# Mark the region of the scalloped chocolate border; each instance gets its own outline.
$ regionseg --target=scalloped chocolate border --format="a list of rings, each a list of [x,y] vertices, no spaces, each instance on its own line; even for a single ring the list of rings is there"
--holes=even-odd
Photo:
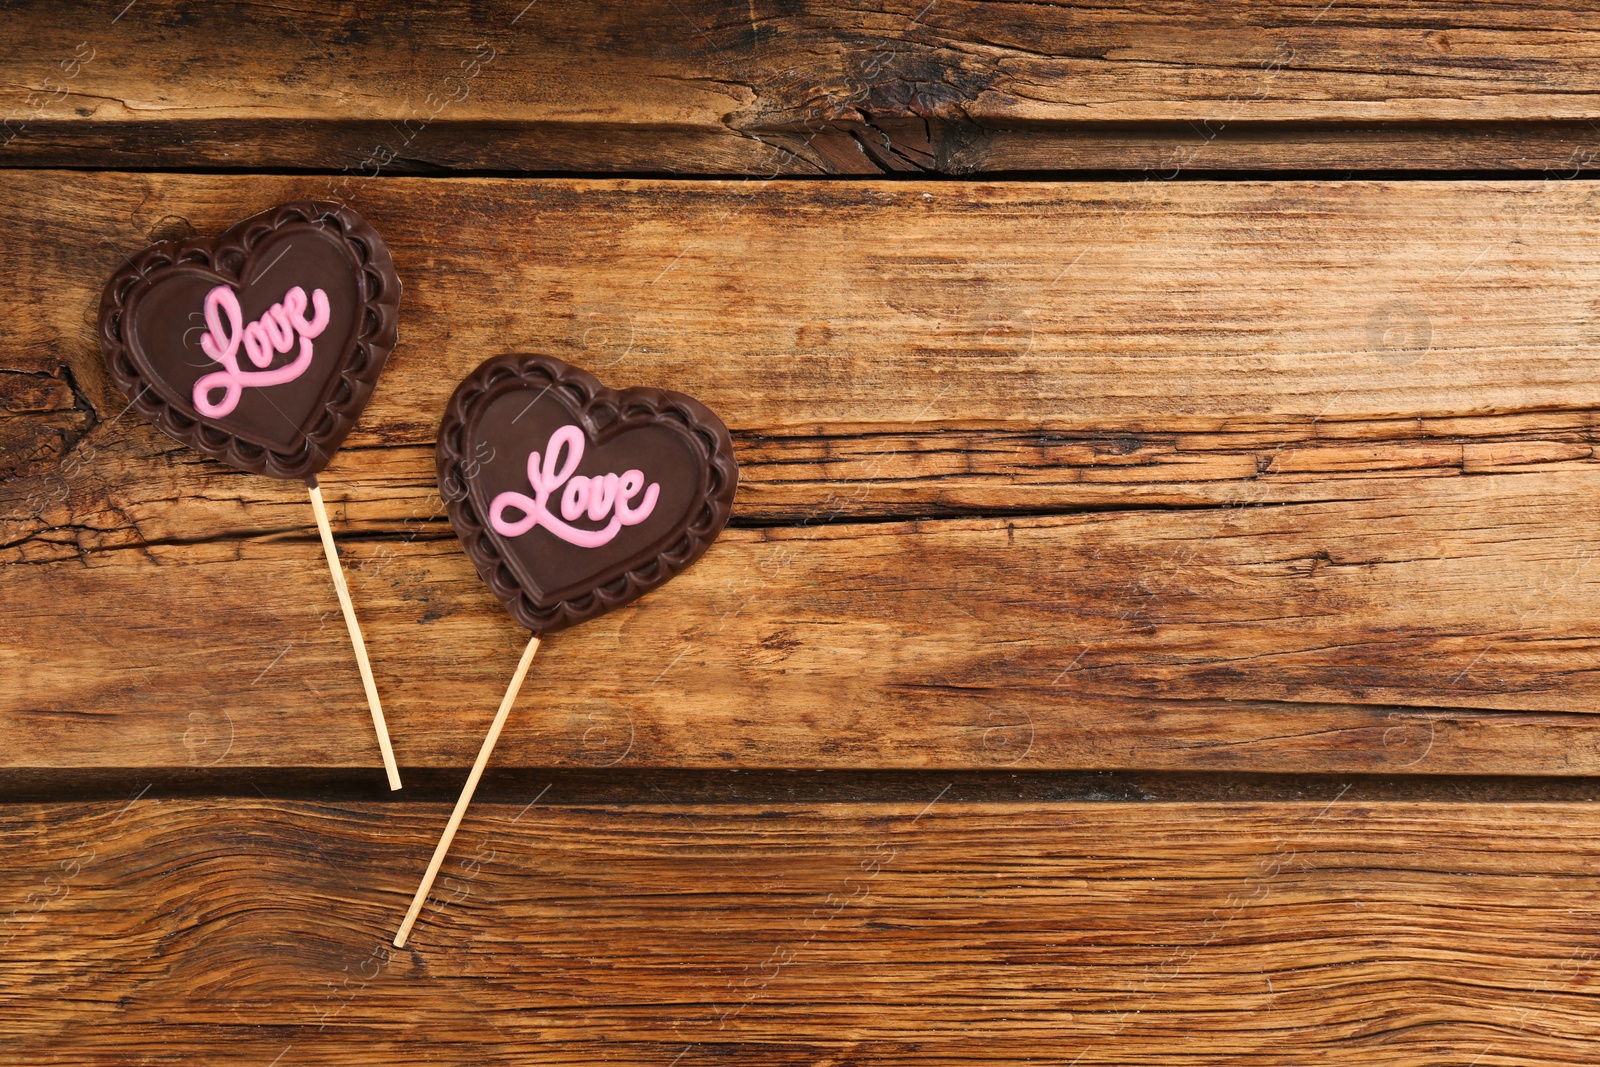
[[[196,450],[238,468],[281,478],[312,478],[328,464],[364,409],[397,339],[401,284],[385,242],[364,218],[346,205],[325,201],[301,200],[282,204],[241,221],[216,237],[157,242],[130,258],[107,282],[100,301],[99,334],[111,377],[139,411],[165,433]],[[299,453],[282,453],[239,439],[236,435],[174,408],[153,389],[129,356],[121,330],[124,305],[132,292],[158,284],[170,270],[197,263],[236,284],[246,261],[261,240],[287,226],[320,226],[335,224],[360,263],[357,280],[365,299],[356,319],[357,333],[352,346],[341,355],[340,383]]]
[[[436,462],[440,489],[452,524],[477,571],[518,622],[536,634],[555,632],[630,602],[668,581],[698,559],[727,524],[738,481],[738,470],[728,429],[708,407],[680,392],[643,387],[611,390],[589,373],[553,357],[507,353],[485,361],[457,387],[443,416],[436,447]],[[696,442],[707,465],[710,488],[700,508],[693,512],[677,538],[666,548],[648,556],[611,581],[566,599],[542,602],[523,589],[473,507],[460,466],[463,458],[463,433],[480,398],[511,376],[533,388],[570,387],[582,398],[578,406],[585,414],[597,407],[647,409],[659,420],[680,422],[688,440]],[[462,490],[450,493],[445,484],[453,476]]]

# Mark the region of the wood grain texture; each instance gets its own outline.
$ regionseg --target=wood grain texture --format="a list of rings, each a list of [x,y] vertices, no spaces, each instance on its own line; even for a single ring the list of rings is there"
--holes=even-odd
[[[1375,803],[1329,786],[1326,799],[1280,804],[970,804],[945,800],[932,776],[924,800],[894,804],[569,807],[537,794],[474,806],[438,892],[405,952],[385,946],[446,806],[138,799],[129,804],[10,806],[0,812],[1,989],[0,1035],[12,1064],[242,1063],[644,1064],[1042,1061],[1087,1064],[1592,1064],[1599,1043],[1594,987],[1600,883],[1587,857],[1600,848],[1600,824],[1592,805]]]
[[[551,641],[496,758],[510,765],[1025,767],[1586,774],[1597,768],[1595,552],[1582,517],[1592,510],[1595,302],[1585,282],[1600,268],[1593,195],[1582,183],[1226,183],[977,186],[390,179],[365,184],[356,202],[387,237],[406,285],[402,338],[370,409],[324,481],[402,764],[425,767],[468,763],[525,638],[479,585],[443,519],[428,460],[438,413],[455,382],[489,353],[523,348],[569,358],[615,384],[670,384],[706,400],[730,423],[746,466],[733,531],[667,592]],[[19,282],[6,295],[5,548],[6,763],[18,767],[367,766],[360,691],[300,488],[218,468],[130,417],[105,377],[90,326],[97,287],[122,255],[153,235],[216,230],[264,203],[315,193],[323,179],[12,173],[4,181],[25,214],[1,247]]]
[[[1589,8],[1568,4],[1327,5],[1319,0],[1266,4],[1173,1],[1156,5],[924,3],[643,3],[608,9],[557,0],[331,7],[254,2],[214,8],[166,0],[90,14],[41,1],[7,11],[8,49],[0,61],[1,162],[139,166],[312,167],[360,173],[460,169],[779,174],[1092,168],[1195,169],[1508,167],[1565,171],[1590,165],[1600,100],[1590,72],[1600,48],[1600,22]]]
[[[748,766],[1008,766],[1593,773],[1596,766],[1594,568],[1566,530],[1595,488],[1592,480],[1533,512],[1514,496],[1487,503],[1435,498],[1402,514],[1341,506],[1245,510],[1198,532],[1155,515],[829,527],[819,531],[735,531],[662,595],[553,639],[497,752],[497,764]],[[60,564],[15,565],[8,576],[6,762],[18,766],[372,765],[361,693],[315,540],[304,537],[106,551]],[[344,557],[402,765],[461,766],[470,759],[526,636],[496,606],[452,538],[358,545]],[[1514,536],[1493,526],[1502,509],[1521,509]]]
[[[405,282],[403,340],[351,445],[428,444],[453,383],[485,354],[519,348],[552,352],[611,377],[668,379],[712,403],[745,438],[976,429],[1086,434],[1258,430],[1269,448],[1340,431],[1322,425],[1387,418],[1394,438],[1418,437],[1409,420],[1547,412],[1556,420],[1501,430],[1564,430],[1600,397],[1588,356],[1600,319],[1586,281],[1600,271],[1596,217],[1600,194],[1589,182],[1271,182],[1007,184],[451,180],[9,172],[3,186],[24,212],[7,229],[5,251],[23,270],[4,298],[20,320],[6,352],[8,369],[49,373],[67,362],[96,417],[108,420],[122,408],[99,366],[84,308],[125,254],[156,238],[216,232],[254,207],[298,196],[345,196],[385,234]],[[60,420],[67,395],[54,386],[49,403]]]
[[[494,2],[335,5],[117,0],[104,10],[30,0],[0,13],[0,591],[0,1057],[8,1065],[723,1064],[1582,1065],[1597,1063],[1600,623],[1595,622],[1600,211],[1584,175],[1600,150],[1600,15],[1573,4],[1080,3]],[[93,338],[97,289],[125,255],[155,239],[215,232],[264,206],[305,195],[350,201],[386,234],[406,284],[400,345],[367,416],[323,482],[409,787],[385,795],[358,679],[301,487],[222,469],[125,414]],[[701,563],[658,594],[548,643],[407,952],[388,945],[525,638],[472,575],[433,487],[432,440],[445,397],[484,356],[517,349],[557,354],[617,384],[675,385],[728,419],[744,474],[732,528]],[[1165,181],[1207,175],[1336,174],[1542,172],[1544,182]],[[788,181],[786,177],[926,173],[1004,182]],[[582,180],[581,174],[747,176],[744,181]],[[1047,185],[1020,174],[1142,177]]]

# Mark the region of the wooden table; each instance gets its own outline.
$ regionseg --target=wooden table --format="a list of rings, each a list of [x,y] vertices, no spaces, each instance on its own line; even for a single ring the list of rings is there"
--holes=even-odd
[[[1600,211],[1589,165],[1600,149],[1600,15],[1555,4],[834,5],[753,3],[311,5],[25,4],[0,14],[0,204],[0,591],[0,1043],[6,1064],[976,1064],[1593,1064],[1600,1061],[1600,744],[1596,422],[1600,414]],[[155,239],[214,233],[255,210],[304,195],[348,200],[386,235],[405,285],[400,341],[370,409],[322,481],[408,787],[390,796],[303,489],[205,461],[130,414],[103,367],[93,326],[99,287],[123,257]],[[553,353],[618,384],[672,385],[705,399],[732,427],[743,477],[731,527],[701,564],[643,602],[549,639],[411,944],[387,947],[526,637],[476,579],[441,510],[430,457],[441,408],[459,378],[491,353]]]

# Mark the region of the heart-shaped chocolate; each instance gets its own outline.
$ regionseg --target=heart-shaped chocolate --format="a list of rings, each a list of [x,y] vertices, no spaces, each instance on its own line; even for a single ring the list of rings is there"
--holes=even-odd
[[[395,343],[401,286],[389,253],[376,231],[353,208],[332,202],[297,201],[252,216],[217,237],[158,243],[133,256],[107,282],[100,306],[100,336],[112,377],[138,410],[177,440],[239,468],[284,478],[309,478],[326,466],[358,418]]]
[[[456,389],[442,421],[436,451],[440,488],[452,523],[481,576],[520,623],[537,634],[559,630],[629,602],[672,578],[702,555],[727,522],[739,476],[729,433],[717,415],[688,395],[654,388],[608,389],[589,373],[546,356],[502,355],[485,361]]]

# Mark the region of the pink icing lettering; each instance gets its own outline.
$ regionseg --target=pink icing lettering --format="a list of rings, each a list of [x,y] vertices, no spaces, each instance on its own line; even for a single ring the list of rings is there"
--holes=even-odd
[[[636,469],[593,477],[573,476],[584,454],[585,436],[577,425],[567,425],[553,431],[543,455],[537,450],[529,454],[528,475],[534,497],[511,491],[499,493],[490,503],[490,527],[508,538],[521,535],[540,525],[562,540],[584,548],[597,548],[611,542],[623,526],[640,524],[652,513],[660,494],[660,484],[652,483],[646,488],[643,472]],[[590,531],[568,525],[584,515],[594,522],[605,521],[608,512],[612,517],[603,529]],[[548,510],[548,500],[559,491],[560,519]],[[513,522],[505,518],[505,511],[511,508],[521,511],[524,517]],[[644,496],[636,506],[633,501],[643,490]]]
[[[322,289],[314,289],[310,299],[315,314],[306,318],[308,299],[302,286],[289,289],[281,303],[274,304],[259,320],[244,325],[238,297],[228,285],[215,286],[204,300],[205,331],[200,346],[207,356],[225,368],[201,377],[193,387],[194,408],[208,418],[228,415],[237,407],[244,388],[283,384],[299,377],[309,367],[313,354],[312,341],[326,329],[331,316],[328,297]],[[299,338],[299,351],[294,361],[268,371],[275,354],[291,352],[297,334]],[[250,362],[257,370],[241,370],[238,355],[241,343]],[[211,394],[221,389],[221,400],[212,402]]]

